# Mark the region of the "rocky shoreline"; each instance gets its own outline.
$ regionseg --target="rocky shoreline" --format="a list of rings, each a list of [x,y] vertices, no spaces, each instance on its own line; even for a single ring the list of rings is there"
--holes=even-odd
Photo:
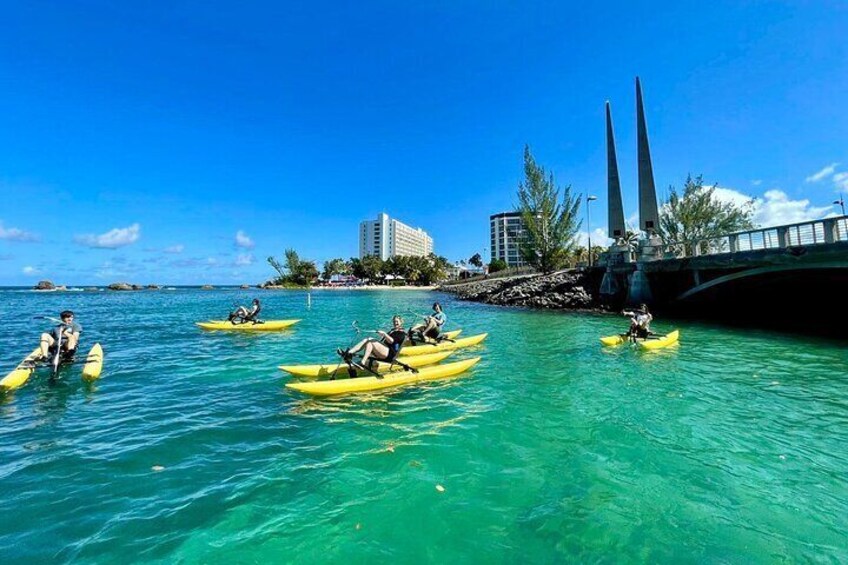
[[[545,275],[527,275],[508,278],[495,278],[441,286],[440,291],[455,294],[459,299],[497,305],[564,310],[597,311],[603,309],[597,299],[586,290],[592,286],[584,274],[575,270],[567,270]]]

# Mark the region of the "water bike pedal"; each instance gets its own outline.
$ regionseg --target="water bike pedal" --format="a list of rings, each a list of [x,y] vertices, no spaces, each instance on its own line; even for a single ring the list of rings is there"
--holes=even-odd
[[[336,353],[347,363],[351,363],[353,358],[353,354],[352,354],[347,350],[342,350],[341,348],[337,348]]]
[[[351,378],[356,378],[362,375],[359,373],[371,373],[370,377],[371,376],[376,376],[380,379],[382,377],[371,368],[367,367],[364,365],[351,359],[352,360],[347,361],[348,365],[348,376]]]

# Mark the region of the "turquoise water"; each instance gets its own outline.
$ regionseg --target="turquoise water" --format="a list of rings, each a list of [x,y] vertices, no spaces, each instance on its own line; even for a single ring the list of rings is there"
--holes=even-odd
[[[278,363],[332,361],[332,349],[353,339],[350,322],[356,318],[364,328],[387,324],[393,312],[426,311],[436,294],[421,292],[315,291],[310,311],[302,292],[260,292],[266,318],[304,318],[295,330],[271,335],[202,334],[191,323],[227,312],[233,302],[253,298],[249,290],[45,293],[0,291],[2,374],[33,348],[43,325],[27,316],[72,308],[85,329],[82,350],[99,340],[107,353],[103,378],[91,387],[81,383],[77,367],[67,369],[57,384],[40,375],[0,403],[0,552],[4,562],[269,562],[373,562],[378,559],[400,562],[847,562],[848,556],[848,353],[843,343],[685,323],[679,347],[652,353],[599,346],[597,338],[627,325],[616,317],[513,310],[443,299],[451,327],[462,327],[466,335],[489,330],[490,338],[472,353],[483,355],[483,362],[464,377],[370,396],[315,401],[286,391]]]

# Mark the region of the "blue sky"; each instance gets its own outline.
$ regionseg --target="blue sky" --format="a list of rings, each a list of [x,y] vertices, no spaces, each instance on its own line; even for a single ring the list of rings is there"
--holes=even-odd
[[[627,216],[636,213],[634,76],[642,77],[656,182],[661,198],[670,184],[680,186],[689,171],[721,186],[727,198],[757,197],[757,220],[768,224],[832,214],[840,185],[848,189],[848,7],[842,2],[734,2],[651,4],[608,2],[600,6],[561,2],[388,2],[336,3],[222,2],[120,3],[90,0],[71,3],[35,0],[4,5],[0,56],[0,285],[31,284],[44,277],[65,284],[105,284],[121,280],[144,284],[258,283],[272,274],[264,258],[290,247],[316,261],[357,255],[357,224],[383,211],[432,234],[437,252],[454,261],[488,249],[488,215],[513,208],[525,142],[562,185],[600,197],[592,206],[592,229],[605,229],[604,101],[612,103]]]

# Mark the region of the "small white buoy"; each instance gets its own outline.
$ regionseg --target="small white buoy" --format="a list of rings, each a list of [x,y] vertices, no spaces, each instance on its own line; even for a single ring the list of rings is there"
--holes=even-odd
[[[438,492],[445,492],[445,488],[440,484],[437,484],[436,487],[435,487]]]
[[[155,465],[151,467],[151,471],[158,472],[162,471],[166,468],[163,466],[159,465]]]
[[[782,460],[786,460],[786,456],[785,455],[781,455],[778,457]]]

